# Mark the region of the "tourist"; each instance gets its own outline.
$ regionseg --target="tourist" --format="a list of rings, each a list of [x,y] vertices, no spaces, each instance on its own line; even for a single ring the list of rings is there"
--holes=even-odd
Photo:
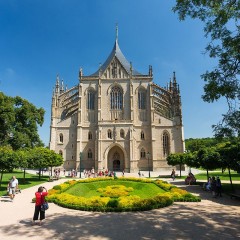
[[[212,180],[210,176],[208,179],[208,182],[203,184],[203,189],[207,191],[211,191],[211,184]]]
[[[175,179],[175,171],[176,170],[172,169],[172,170],[171,176],[174,182]]]
[[[139,169],[138,176],[141,177],[141,173]]]
[[[95,176],[95,172],[94,167],[92,167],[91,174],[94,179]]]
[[[221,181],[219,177],[217,177],[216,184],[216,196],[218,196],[222,197],[222,188]]]
[[[40,220],[39,224],[41,225],[42,224],[42,220],[45,219],[45,211],[41,211],[41,206],[45,201],[45,196],[49,195],[48,194],[48,192],[46,188],[44,187],[39,187],[37,192],[35,194],[36,200],[35,205],[35,209],[33,219],[33,225],[37,219],[38,221],[39,215],[40,213]],[[42,191],[45,190],[44,192]]]
[[[214,176],[212,177],[211,188],[213,197],[216,197],[216,193],[217,189],[216,184],[216,180]]]
[[[190,185],[196,183],[196,179],[194,175],[190,172],[185,180],[185,184]]]
[[[10,201],[11,199],[12,203],[15,197],[16,191],[18,188],[18,179],[14,176],[12,176],[12,177],[8,184],[8,193],[10,196]]]

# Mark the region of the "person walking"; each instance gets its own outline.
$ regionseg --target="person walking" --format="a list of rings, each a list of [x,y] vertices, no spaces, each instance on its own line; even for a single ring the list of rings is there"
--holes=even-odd
[[[15,197],[16,191],[18,188],[18,178],[17,180],[16,176],[12,176],[11,180],[9,181],[8,188],[9,193],[11,201],[13,202],[13,201]]]
[[[35,194],[36,200],[35,205],[35,209],[33,219],[33,224],[35,224],[35,221],[38,220],[39,216],[40,213],[40,220],[39,224],[41,225],[42,224],[42,220],[46,219],[45,218],[45,211],[43,211],[41,210],[41,206],[45,201],[45,196],[49,195],[48,194],[48,192],[46,188],[41,186],[42,187],[39,187],[37,192]]]

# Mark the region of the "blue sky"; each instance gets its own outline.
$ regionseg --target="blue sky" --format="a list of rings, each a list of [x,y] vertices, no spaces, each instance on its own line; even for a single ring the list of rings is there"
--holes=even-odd
[[[207,41],[204,36],[202,23],[191,19],[179,23],[178,16],[171,11],[175,1],[171,0],[164,1],[154,0],[53,0],[0,0],[0,90],[6,94],[12,96],[18,95],[26,99],[38,107],[43,107],[46,111],[44,124],[39,129],[39,134],[46,146],[49,142],[49,137],[52,91],[58,74],[70,88],[78,83],[78,71],[81,66],[85,75],[95,72],[100,64],[105,61],[112,49],[115,39],[115,27],[118,22],[120,48],[127,59],[132,62],[134,68],[143,73],[148,73],[148,66],[153,65],[154,82],[165,87],[175,70],[180,89],[182,98],[183,117],[185,138],[197,138],[213,136],[211,125],[217,123],[226,109],[225,103],[221,101],[212,104],[206,103],[201,99],[204,83],[200,77],[207,69],[211,69],[216,64],[203,53]]]

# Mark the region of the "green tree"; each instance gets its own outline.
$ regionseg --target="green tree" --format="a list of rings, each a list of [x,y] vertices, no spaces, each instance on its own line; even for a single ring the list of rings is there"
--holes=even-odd
[[[13,100],[11,97],[5,96],[1,91],[0,94],[0,146],[8,145],[9,140],[12,134],[12,129],[13,123],[15,120],[14,107]]]
[[[63,160],[62,156],[47,148],[39,147],[35,147],[29,151],[28,161],[30,167],[35,169],[39,169],[39,178],[40,180],[42,168],[46,168],[51,167],[58,166],[62,165],[63,161]]]
[[[200,167],[200,163],[196,160],[198,160],[196,156],[196,152],[188,152],[184,153],[184,162],[187,166],[191,167],[198,168]]]
[[[176,0],[176,4],[173,11],[178,13],[180,20],[185,20],[188,16],[194,19],[198,19],[204,23],[204,29],[205,35],[210,41],[205,48],[211,59],[212,58],[219,63],[213,69],[203,74],[202,77],[206,83],[204,87],[205,94],[203,96],[203,100],[209,102],[217,101],[222,97],[226,99],[228,107],[227,113],[223,114],[223,118],[220,122],[213,126],[214,131],[216,136],[222,137],[227,136],[240,136],[240,113],[239,109],[240,99],[240,85],[239,81],[240,71],[240,55],[239,51],[240,45],[240,27],[239,23],[240,15],[240,0],[189,0],[185,1],[181,0]]]
[[[43,146],[43,144],[39,137],[38,132],[38,125],[42,126],[44,119],[44,112],[43,108],[37,108],[26,100],[19,97],[9,97],[0,92],[0,146],[8,145],[12,146],[13,150],[24,148],[32,148],[35,146]]]
[[[216,150],[215,148],[203,148],[205,149],[201,149],[197,152],[197,156],[196,157],[198,162],[201,167],[207,170],[207,180],[209,176],[208,171],[210,170],[214,170],[219,167],[221,167],[220,156],[220,155]]]
[[[43,146],[43,144],[38,134],[38,125],[42,126],[42,125],[44,121],[44,112],[45,112],[42,108],[38,109],[32,104],[25,100],[20,97],[15,97],[14,99],[15,109],[14,107],[15,113],[15,118],[13,135],[10,141],[11,146],[15,149],[25,148],[27,147],[32,148],[36,146]]]
[[[190,138],[185,140],[186,148],[188,151],[193,152],[198,151],[203,148],[214,147],[218,144],[222,142],[226,142],[228,140],[226,139],[208,138],[195,138],[197,139]]]
[[[25,182],[26,176],[26,167],[27,169],[29,165],[28,160],[28,155],[29,153],[27,149],[23,150],[22,149],[20,150],[14,151],[13,153],[15,161],[18,162],[18,166],[23,169],[23,182]]]
[[[221,157],[222,165],[223,168],[228,169],[228,171],[230,182],[232,189],[233,190],[234,190],[233,187],[231,173],[231,169],[239,171],[240,167],[239,154],[240,156],[240,149],[239,142],[234,142],[236,143],[230,142],[218,147],[217,151],[218,151]]]
[[[180,176],[181,178],[182,165],[185,164],[185,157],[184,153],[173,153],[175,154],[171,154],[167,157],[166,161],[167,159],[168,164],[174,166],[179,165],[180,167]]]
[[[4,147],[0,147],[0,175],[1,173],[0,180],[0,188],[1,186],[2,180],[4,172],[11,172],[14,168],[18,167],[18,164],[13,155],[13,150],[8,146],[2,146]]]

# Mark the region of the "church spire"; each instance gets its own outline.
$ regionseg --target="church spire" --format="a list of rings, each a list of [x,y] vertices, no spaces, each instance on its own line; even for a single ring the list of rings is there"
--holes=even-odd
[[[60,88],[59,79],[59,75],[57,74],[56,82],[55,87],[55,93],[58,94],[60,90],[59,86]]]
[[[63,93],[64,91],[64,82],[62,78],[62,80],[60,89],[60,93]]]
[[[118,42],[118,24],[116,22],[116,42]]]

